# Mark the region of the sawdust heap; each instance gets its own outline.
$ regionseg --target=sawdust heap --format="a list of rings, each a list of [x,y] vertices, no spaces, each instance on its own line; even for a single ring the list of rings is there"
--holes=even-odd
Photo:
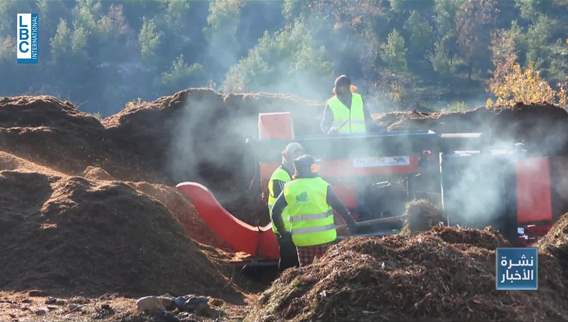
[[[285,319],[297,321],[312,320],[373,321],[551,321],[568,319],[566,283],[560,267],[554,258],[544,255],[540,256],[539,288],[538,292],[499,292],[495,290],[495,253],[486,246],[501,243],[502,238],[487,230],[478,232],[453,228],[437,228],[432,231],[419,234],[411,237],[395,236],[383,238],[356,238],[345,241],[331,248],[321,260],[306,268],[288,270],[263,294],[249,316],[250,320],[271,321]]]
[[[562,266],[565,273],[566,277],[568,277],[568,213],[560,217],[557,221],[545,236],[539,241],[538,246],[540,250],[544,252],[552,255],[556,257]]]
[[[0,260],[0,288],[4,290],[42,289],[57,292],[83,292],[87,294],[98,295],[109,292],[137,295],[158,294],[168,292],[179,294],[193,292],[215,295],[234,293],[232,286],[191,240],[187,238],[179,224],[162,204],[122,182],[114,181],[96,181],[70,176],[61,177],[32,172],[0,170]]]
[[[429,113],[413,111],[409,112],[399,112],[387,113],[378,117],[375,121],[386,129],[399,131],[412,130],[432,130],[440,133],[449,132],[482,132],[487,144],[502,142],[509,140],[516,142],[524,142],[529,151],[536,152],[549,153],[568,152],[568,132],[564,131],[568,119],[568,112],[563,108],[546,103],[540,104],[523,104],[519,103],[513,108],[498,108],[490,110],[483,107],[463,112],[433,112]]]

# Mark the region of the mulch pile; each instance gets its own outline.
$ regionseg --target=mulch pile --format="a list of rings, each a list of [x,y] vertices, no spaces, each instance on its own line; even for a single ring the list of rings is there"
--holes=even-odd
[[[568,299],[567,286],[561,268],[555,258],[544,254],[540,255],[539,290],[535,292],[504,292],[495,290],[495,259],[494,246],[506,246],[503,238],[491,229],[475,230],[444,227],[409,237],[393,236],[382,238],[352,238],[332,247],[323,258],[308,267],[288,270],[262,295],[248,317],[252,320],[271,321],[286,319],[297,321],[313,320],[370,321],[555,321],[568,319],[568,309],[565,304]]]
[[[510,141],[524,143],[530,152],[554,153],[568,153],[568,132],[564,131],[568,119],[568,112],[563,108],[546,103],[525,105],[519,103],[512,109],[506,108],[489,110],[483,107],[463,112],[395,112],[382,115],[376,119],[377,123],[390,130],[432,130],[440,133],[449,132],[482,132],[487,144]]]
[[[101,180],[97,181],[71,176],[56,176],[33,172],[7,170],[0,173],[0,290],[22,290],[37,289],[46,290],[52,293],[97,295],[114,292],[133,296],[168,293],[175,294],[185,294],[189,292],[218,296],[229,296],[236,293],[232,285],[219,270],[187,236],[178,222],[163,204],[122,182]]]
[[[568,279],[568,213],[560,217],[547,234],[538,242],[538,246],[541,251],[557,258],[564,270],[566,276]]]

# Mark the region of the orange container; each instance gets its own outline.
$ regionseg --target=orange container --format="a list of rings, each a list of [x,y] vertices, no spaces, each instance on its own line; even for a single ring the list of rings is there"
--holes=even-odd
[[[538,157],[518,161],[516,168],[517,176],[517,222],[520,224],[525,224],[546,221],[551,221],[553,218],[551,197],[550,166],[548,158]]]
[[[278,139],[283,140],[293,140],[295,136],[294,134],[293,123],[292,117],[290,112],[281,112],[277,113],[260,113],[258,117],[258,131],[259,139],[262,140]]]

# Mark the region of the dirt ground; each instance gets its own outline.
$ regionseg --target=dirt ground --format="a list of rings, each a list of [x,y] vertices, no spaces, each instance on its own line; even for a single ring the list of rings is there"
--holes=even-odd
[[[115,294],[104,295],[96,298],[80,296],[52,298],[44,295],[40,296],[30,296],[30,292],[0,292],[0,321],[24,322],[29,321],[55,322],[74,321],[80,322],[93,321],[105,321],[144,322],[159,321],[159,319],[149,314],[141,313],[136,310],[136,298],[121,297]],[[249,305],[254,302],[255,296],[250,295],[242,305],[235,304],[214,298],[210,299],[212,310],[205,315],[191,314],[184,321],[242,321],[248,312]]]
[[[510,321],[568,320],[566,309],[565,264],[564,226],[557,226],[541,245],[546,268],[542,272],[542,288],[535,294],[496,293],[490,282],[494,271],[494,247],[507,244],[495,231],[438,228],[405,237],[373,238],[353,238],[333,247],[321,261],[307,268],[288,270],[273,283],[268,274],[245,275],[240,268],[251,260],[246,254],[232,253],[224,243],[211,235],[190,204],[173,186],[180,181],[196,180],[211,188],[227,209],[254,225],[267,211],[258,201],[259,189],[254,183],[246,138],[255,138],[258,112],[291,111],[298,136],[317,133],[321,104],[283,95],[267,94],[223,95],[208,89],[190,89],[150,102],[130,102],[121,112],[102,120],[81,112],[70,103],[48,96],[0,97],[0,321],[166,321],[167,317],[154,317],[136,311],[135,300],[141,296],[194,294],[209,297],[209,312],[184,316],[180,320],[268,320],[292,319],[401,321],[418,319]],[[568,115],[563,109],[547,105],[529,105],[513,111],[480,109],[464,113],[390,113],[375,120],[385,128],[395,130],[423,129],[483,131],[490,139],[505,137],[535,145],[562,152],[566,147],[566,131],[562,131]],[[459,274],[467,271],[468,279]]]

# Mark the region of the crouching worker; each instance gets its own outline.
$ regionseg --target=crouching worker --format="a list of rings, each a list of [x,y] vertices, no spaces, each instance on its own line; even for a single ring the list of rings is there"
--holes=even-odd
[[[290,181],[294,172],[294,160],[304,154],[304,148],[298,143],[294,142],[288,144],[282,152],[282,160],[281,164],[273,173],[270,178],[268,185],[268,204],[269,214],[271,212],[277,197],[280,195],[283,190],[286,183]],[[279,244],[280,253],[279,270],[282,271],[287,268],[294,267],[299,265],[295,247],[289,238],[283,238],[283,236],[277,232],[274,223],[272,229],[276,236]],[[284,225],[286,229],[288,225],[286,217],[284,213]]]
[[[337,211],[346,221],[351,232],[355,229],[356,225],[349,212],[337,197],[328,183],[317,174],[317,165],[313,157],[308,155],[303,155],[294,161],[295,169],[294,179],[286,184],[283,192],[277,199],[272,210],[272,219],[279,234],[286,239],[291,239],[296,248],[300,266],[310,265],[316,257],[321,257],[330,245],[336,241],[337,235],[333,214],[333,210]],[[289,222],[289,231],[286,231],[282,217],[282,212],[286,212],[286,217]]]

